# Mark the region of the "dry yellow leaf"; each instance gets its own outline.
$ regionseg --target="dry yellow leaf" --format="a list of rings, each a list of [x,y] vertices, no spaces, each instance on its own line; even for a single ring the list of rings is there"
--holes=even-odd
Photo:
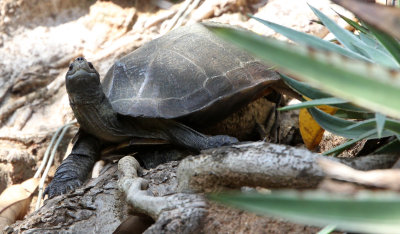
[[[15,221],[24,217],[28,210],[29,206],[32,196],[32,194],[36,189],[39,183],[40,178],[32,178],[27,180],[20,184],[13,185],[9,187],[1,193],[0,198],[0,230],[2,230],[7,226],[15,222]]]
[[[309,150],[313,150],[319,144],[322,139],[323,134],[325,130],[319,126],[319,124],[313,119],[311,115],[308,111],[308,110],[304,108],[300,110],[299,117],[299,127],[302,138],[306,146]],[[321,105],[323,106],[318,106],[319,109],[331,115],[336,113],[337,109],[337,108],[325,105]]]

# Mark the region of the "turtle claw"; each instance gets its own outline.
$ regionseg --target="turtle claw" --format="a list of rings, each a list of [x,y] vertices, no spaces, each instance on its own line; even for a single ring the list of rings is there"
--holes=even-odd
[[[207,149],[210,148],[214,148],[222,146],[231,145],[239,142],[237,138],[225,135],[215,135],[217,136],[213,136],[209,137],[207,144]]]
[[[48,198],[52,198],[59,195],[64,194],[75,189],[76,188],[82,185],[86,177],[85,175],[81,175],[84,170],[79,170],[79,166],[75,164],[80,161],[75,159],[76,155],[70,155],[60,166],[57,170],[55,175],[53,179],[50,183],[46,188],[44,194],[48,194]],[[84,161],[80,163],[84,165]]]
[[[82,183],[78,178],[60,179],[54,178],[51,182],[46,188],[43,194],[47,194],[49,199],[50,199],[56,196],[61,195],[74,190],[82,185]]]

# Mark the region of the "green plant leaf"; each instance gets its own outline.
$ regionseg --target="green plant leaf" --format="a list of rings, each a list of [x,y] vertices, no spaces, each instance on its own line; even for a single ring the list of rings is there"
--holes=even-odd
[[[314,108],[309,108],[308,110],[318,124],[323,128],[333,133],[347,138],[354,139],[367,132],[373,130],[377,133],[378,129],[376,122],[376,118],[371,119],[367,119],[363,121],[355,122],[356,121],[345,120],[328,114],[318,109]],[[372,139],[396,135],[400,135],[400,122],[396,120],[388,118],[384,118],[384,127],[380,137],[378,134],[372,135],[367,139]]]
[[[327,225],[327,226],[320,230],[317,234],[328,234],[334,231],[335,230],[337,226],[335,225]]]
[[[287,191],[274,191],[270,194],[248,193],[214,194],[209,196],[210,199],[236,207],[258,213],[264,215],[271,215],[285,218],[300,223],[322,226],[323,225],[336,225],[339,230],[355,232],[376,233],[397,233],[400,228],[400,200],[399,195],[395,193],[361,192],[352,196],[347,196],[336,194],[329,194],[325,192],[317,191],[297,192],[293,190]]]
[[[338,109],[336,113],[333,115],[340,118],[351,119],[363,120],[366,119],[374,118],[374,114],[370,112],[362,112],[350,111],[342,109]]]
[[[365,34],[361,32],[360,32],[358,36],[362,42],[363,41],[366,44],[379,50],[385,53],[389,54],[389,52],[382,46],[380,42],[378,42],[374,36],[369,34]]]
[[[370,137],[376,135],[377,133],[376,129],[372,129],[372,130],[366,132],[362,134],[356,138],[348,141],[347,142],[340,145],[329,150],[324,152],[323,155],[328,155],[344,151],[347,148],[359,141]]]
[[[322,105],[326,105],[339,104],[348,103],[348,102],[339,98],[331,97],[327,98],[315,99],[313,100],[287,106],[280,108],[278,108],[278,110],[283,111],[298,109],[312,107]]]
[[[310,86],[305,83],[298,81],[283,74],[280,74],[281,77],[285,82],[288,85],[294,90],[303,96],[315,100],[315,99],[328,98],[332,97],[332,96],[317,89]],[[337,104],[331,105],[342,109],[357,112],[367,112],[366,110],[353,105],[347,102],[343,104]]]
[[[356,22],[341,14],[335,11],[336,13],[337,14],[346,22],[354,28],[359,31],[363,33],[367,34],[369,33],[367,28],[361,25],[357,22]]]
[[[362,121],[356,122],[355,123],[344,128],[345,130],[349,130],[353,129],[358,128],[361,126],[369,126],[369,128],[376,128],[375,126],[376,122],[375,119],[367,119]]]
[[[395,38],[400,39],[400,11],[398,8],[386,6],[378,4],[371,4],[367,1],[349,0],[331,0],[335,3],[347,9],[357,16],[358,18],[367,23],[374,26],[380,30],[385,32]]]
[[[372,154],[387,154],[396,153],[400,152],[400,141],[397,139],[395,139],[383,146],[375,150]]]
[[[298,77],[321,89],[334,95],[340,97],[364,108],[378,111],[386,115],[400,118],[400,102],[392,100],[400,100],[400,72],[396,70],[386,68],[382,66],[348,58],[334,53],[324,52],[298,45],[294,46],[287,43],[268,38],[263,37],[248,31],[216,27],[210,27],[208,28],[221,37],[232,42],[238,46],[245,49],[263,59],[270,64],[278,65],[280,69],[294,74]]]
[[[369,30],[370,28],[371,35],[372,33],[375,37],[386,49],[393,57],[397,62],[397,66],[398,65],[400,64],[400,45],[398,41],[388,34],[370,25],[368,25]]]
[[[334,34],[339,41],[347,48],[355,52],[363,55],[369,58],[373,61],[379,64],[387,66],[391,68],[399,68],[398,64],[394,58],[379,50],[369,46],[360,40],[354,35],[345,29],[336,24],[336,23],[317,9],[309,5],[310,7],[317,16],[324,24],[328,28],[330,32]]]
[[[324,129],[336,135],[342,136],[346,138],[352,139],[356,139],[367,132],[374,131],[376,132],[376,124],[375,119],[371,119],[360,122],[351,121],[338,118],[330,115],[322,111],[315,108],[309,108],[308,110],[316,122]],[[391,131],[385,130],[382,133],[382,137],[391,136],[395,134]],[[369,135],[368,139],[378,138],[377,134],[372,134],[374,135]]]
[[[370,46],[360,41],[361,43],[354,45],[357,47],[362,51],[366,54],[376,63],[392,68],[399,68],[399,66],[396,60],[392,57],[387,54],[388,53],[383,52],[380,50]]]
[[[331,33],[333,33],[340,43],[344,45],[347,48],[355,52],[356,53],[361,54],[367,57],[368,57],[368,54],[364,54],[364,51],[360,51],[360,49],[355,45],[360,42],[355,35],[354,35],[345,29],[336,24],[336,23],[320,11],[312,6],[310,4],[309,6],[314,13],[323,23],[328,29]]]
[[[300,94],[311,99],[315,99],[332,97],[332,96],[319,90],[312,87],[303,82],[298,81],[284,74],[280,73],[281,78],[285,81],[285,83],[291,87],[293,89]]]
[[[326,41],[314,36],[285,27],[281,25],[277,24],[252,16],[251,17],[272,29],[277,32],[283,35],[289,39],[297,43],[310,46],[317,49],[327,50],[335,52],[351,58],[359,59],[372,62],[369,58],[354,52],[351,50],[342,47],[333,43]]]
[[[384,127],[386,120],[386,116],[383,115],[379,113],[376,113],[375,116],[376,123],[377,129],[378,137],[381,138]]]
[[[400,122],[396,120],[388,118],[385,119],[384,129],[387,129],[394,132],[396,134],[400,134]]]

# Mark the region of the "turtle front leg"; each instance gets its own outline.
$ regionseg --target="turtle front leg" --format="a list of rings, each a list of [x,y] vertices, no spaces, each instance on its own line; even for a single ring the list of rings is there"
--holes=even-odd
[[[168,137],[168,141],[169,140],[176,144],[189,148],[197,150],[202,150],[210,148],[214,148],[227,145],[230,145],[238,142],[237,138],[226,135],[220,135],[210,136],[202,134],[187,126],[178,122],[170,120],[164,121],[167,126],[162,129]]]
[[[98,156],[99,156],[101,143],[99,139],[96,138],[91,135],[84,133],[81,130],[79,136],[75,143],[72,150],[70,154],[61,164],[58,168],[53,179],[46,189],[44,194],[48,194],[48,199],[65,193],[69,191],[73,190],[77,187],[81,186],[88,176],[91,171]]]

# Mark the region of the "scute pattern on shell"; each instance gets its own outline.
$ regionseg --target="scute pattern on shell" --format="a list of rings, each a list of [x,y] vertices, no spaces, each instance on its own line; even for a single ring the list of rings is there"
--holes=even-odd
[[[250,101],[272,83],[279,80],[279,75],[247,53],[224,41],[215,36],[201,24],[182,27],[171,32],[146,44],[117,61],[108,72],[103,82],[103,88],[105,93],[109,98],[114,110],[123,115],[163,118],[176,118],[199,112],[203,112],[209,107],[215,112],[230,111],[224,107],[233,107]],[[240,98],[231,98],[236,95],[240,95]]]

